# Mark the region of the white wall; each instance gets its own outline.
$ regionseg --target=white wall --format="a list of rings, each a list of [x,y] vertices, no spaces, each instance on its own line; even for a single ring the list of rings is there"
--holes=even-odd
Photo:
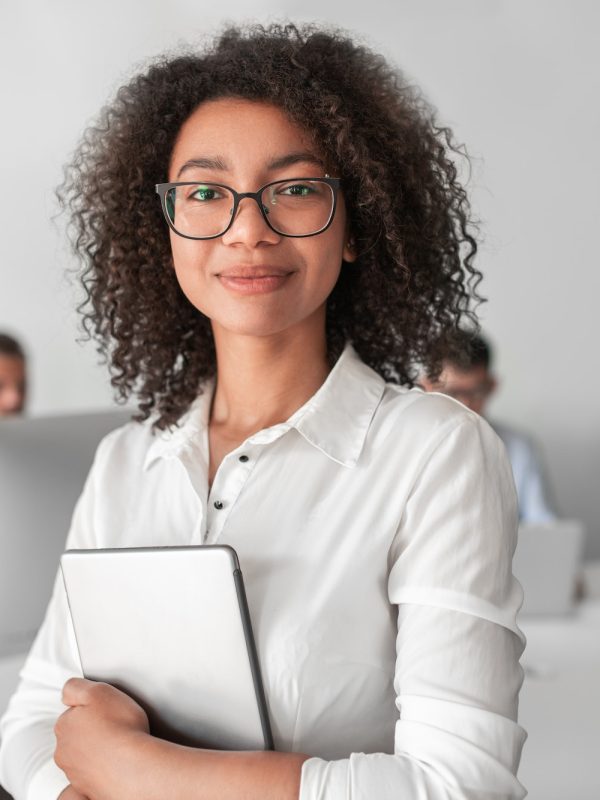
[[[596,234],[600,219],[598,142],[600,138],[599,77],[596,33],[600,24],[600,5],[590,1],[506,0],[413,0],[392,4],[377,0],[353,8],[339,0],[270,3],[223,0],[218,5],[189,0],[106,0],[102,3],[25,1],[0,4],[0,95],[3,99],[0,154],[4,190],[0,195],[2,246],[0,297],[0,328],[9,328],[26,340],[33,359],[32,414],[105,407],[112,402],[105,369],[97,366],[93,346],[75,344],[74,289],[65,281],[65,269],[74,264],[65,249],[63,236],[49,220],[54,208],[53,189],[82,129],[137,63],[182,41],[194,40],[225,20],[282,18],[331,21],[363,35],[367,42],[389,55],[419,83],[474,156],[473,201],[486,235],[478,266],[485,272],[483,321],[498,349],[498,371],[504,383],[493,408],[494,414],[533,432],[542,443],[563,514],[585,518],[589,529],[588,555],[600,556],[600,522],[596,501],[600,471],[600,429],[596,313],[600,284]]]

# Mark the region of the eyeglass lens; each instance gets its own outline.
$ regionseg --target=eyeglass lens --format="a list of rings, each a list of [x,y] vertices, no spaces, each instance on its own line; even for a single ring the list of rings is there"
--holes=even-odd
[[[282,181],[265,187],[261,194],[262,208],[270,226],[283,235],[306,235],[319,232],[328,224],[333,209],[334,193],[330,184],[317,180],[308,179],[299,181]],[[206,237],[217,236],[224,232],[229,225],[234,206],[234,195],[230,190],[220,185],[208,183],[174,186],[166,192],[165,203],[170,222],[179,234],[191,237]],[[242,198],[241,202],[247,200],[254,202],[251,198]]]

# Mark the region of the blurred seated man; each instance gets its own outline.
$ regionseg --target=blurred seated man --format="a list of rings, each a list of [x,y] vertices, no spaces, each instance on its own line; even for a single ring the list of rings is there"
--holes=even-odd
[[[420,383],[426,391],[439,391],[456,399],[475,412],[484,416],[487,403],[498,385],[492,369],[492,355],[490,346],[484,338],[465,331],[460,335],[460,347],[465,353],[464,359],[450,358],[444,361],[442,371],[435,382],[426,377],[421,379]],[[512,466],[519,502],[520,521],[527,523],[538,523],[552,521],[557,517],[544,474],[542,465],[534,444],[530,438],[506,425],[487,419],[490,424],[505,444]]]
[[[0,417],[10,415],[20,414],[24,412],[26,396],[26,360],[24,350],[16,340],[7,334],[0,333]]]

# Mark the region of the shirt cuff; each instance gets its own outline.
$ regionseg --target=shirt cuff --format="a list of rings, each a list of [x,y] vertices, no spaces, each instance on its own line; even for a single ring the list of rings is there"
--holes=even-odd
[[[29,784],[26,800],[57,800],[62,791],[69,786],[69,780],[63,771],[58,767],[52,758],[44,764],[34,775]]]
[[[301,782],[299,796],[299,800],[320,800],[324,797],[347,798],[348,772],[348,760],[335,760],[329,761],[316,757],[312,757],[303,762],[301,773]]]

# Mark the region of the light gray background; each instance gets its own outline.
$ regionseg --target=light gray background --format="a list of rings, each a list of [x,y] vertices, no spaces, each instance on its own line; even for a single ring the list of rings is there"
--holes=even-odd
[[[50,221],[56,209],[52,192],[82,131],[113,92],[150,56],[213,32],[224,20],[281,19],[328,21],[343,26],[389,56],[420,84],[473,156],[472,199],[486,236],[478,262],[485,275],[482,320],[498,350],[497,369],[503,385],[492,407],[493,415],[532,432],[541,443],[562,514],[585,519],[589,530],[587,556],[600,557],[600,523],[597,508],[600,468],[599,379],[596,324],[600,283],[596,233],[600,224],[599,177],[600,116],[597,41],[600,5],[591,1],[507,0],[413,0],[393,3],[371,0],[354,8],[340,0],[269,3],[226,0],[213,4],[193,0],[105,0],[101,3],[31,0],[0,2],[1,192],[0,326],[22,337],[31,355],[32,415],[105,408],[112,403],[106,368],[98,365],[94,346],[76,344],[75,290],[64,275],[73,264],[59,226]]]

